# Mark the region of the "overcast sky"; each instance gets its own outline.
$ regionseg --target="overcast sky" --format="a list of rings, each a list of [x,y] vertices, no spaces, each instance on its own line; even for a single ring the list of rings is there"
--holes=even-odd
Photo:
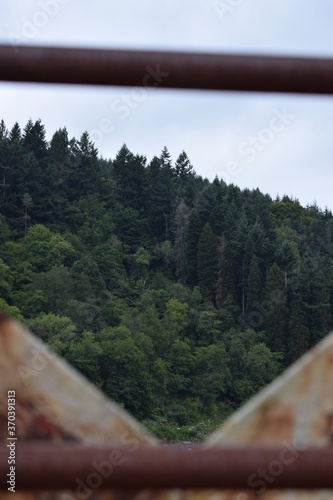
[[[183,149],[187,152],[197,173],[212,180],[216,175],[243,188],[259,188],[273,196],[286,194],[298,198],[303,205],[316,201],[320,207],[333,209],[332,187],[333,183],[333,97],[327,97],[240,93],[151,90],[144,95],[129,88],[111,88],[68,86],[50,86],[0,83],[0,114],[9,129],[17,120],[23,128],[29,118],[42,120],[46,127],[48,140],[58,128],[66,126],[71,137],[79,138],[84,130],[89,131],[103,157],[113,158],[124,142],[135,153],[146,154],[148,161],[166,145],[175,160]],[[293,55],[333,56],[333,0],[164,0],[0,0],[0,43],[16,43],[129,48],[168,49],[172,50],[259,53]]]

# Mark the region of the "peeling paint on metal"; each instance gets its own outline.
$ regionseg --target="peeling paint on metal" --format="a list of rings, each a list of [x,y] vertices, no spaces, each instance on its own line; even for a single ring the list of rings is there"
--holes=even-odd
[[[158,441],[146,433],[136,421],[114,403],[110,401],[63,360],[47,351],[43,343],[24,329],[20,324],[0,315],[0,441],[5,439],[7,428],[6,394],[8,390],[16,389],[18,440],[41,439],[55,441],[74,441],[86,444],[103,444],[122,445],[123,438],[135,437],[138,443],[155,446]],[[286,443],[291,447],[314,445],[330,446],[333,438],[333,334],[330,334],[236,413],[206,441],[206,448],[228,445],[282,445]],[[147,500],[154,498],[161,500],[250,500],[259,497],[253,488],[248,491],[218,491],[214,490],[186,491],[181,490],[153,492],[147,490],[140,492],[93,492],[90,498],[118,500],[128,498]],[[259,498],[270,500],[333,500],[333,492],[327,491],[314,492],[308,491],[276,491],[267,489]],[[19,500],[63,498],[63,492],[55,493],[22,492],[15,495]],[[0,495],[4,499],[11,498],[7,495]]]

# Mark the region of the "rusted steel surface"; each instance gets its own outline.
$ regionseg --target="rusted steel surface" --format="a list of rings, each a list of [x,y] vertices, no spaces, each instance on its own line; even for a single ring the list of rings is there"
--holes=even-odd
[[[76,477],[81,478],[82,482],[101,488],[125,489],[212,488],[245,488],[249,487],[248,480],[254,471],[267,469],[273,463],[272,471],[276,471],[273,482],[267,484],[267,488],[329,488],[333,488],[332,466],[333,462],[333,448],[311,448],[304,450],[281,447],[226,447],[212,450],[196,448],[190,452],[182,448],[165,449],[161,447],[152,448],[141,445],[137,447],[132,445],[121,448],[88,447],[74,444],[70,445],[47,444],[39,443],[21,443],[17,460],[17,466],[19,473],[17,488],[32,489],[37,485],[41,488],[54,489],[73,489],[77,486]],[[7,449],[3,446],[0,450],[0,476],[5,477]],[[283,473],[278,474],[284,465],[285,469]]]
[[[49,490],[71,481],[71,493],[20,490],[15,496],[20,500],[39,500],[47,498],[66,500],[82,499],[82,489],[77,490],[79,484],[89,490],[88,498],[102,500],[106,499],[173,500],[248,500],[259,498],[270,500],[333,500],[333,452],[332,440],[333,408],[333,334],[331,334],[234,415],[208,441],[203,449],[194,447],[190,450],[184,448],[156,446],[157,441],[146,433],[136,421],[103,395],[65,362],[46,349],[44,344],[18,324],[0,315],[0,440],[4,445],[7,435],[7,390],[16,390],[18,481],[22,479],[22,486]],[[105,446],[120,448],[121,457],[113,455],[105,469],[97,477],[94,463],[100,464],[108,451]],[[282,490],[277,488],[302,486],[308,488],[331,487],[332,490]],[[72,451],[47,447],[59,443],[72,444]],[[0,478],[7,465],[2,462],[8,451],[0,450]],[[101,482],[98,488],[89,488],[84,481],[89,480]],[[6,500],[11,493],[3,491],[0,496]],[[302,449],[307,446],[316,446],[320,449]],[[116,489],[121,485],[125,485],[127,491]],[[170,489],[155,491],[153,487]],[[112,465],[112,474],[105,476]],[[35,473],[38,468],[39,474],[37,482]]]
[[[191,53],[75,48],[0,45],[0,80],[5,81],[102,85],[132,86],[189,89],[305,93],[326,94],[333,94],[333,59],[296,57],[287,57],[209,53]]]
[[[333,332],[323,339],[320,343],[307,353],[242,408],[229,418],[220,430],[216,431],[207,441],[208,446],[223,444],[274,444],[279,445],[283,441],[288,441],[296,446],[319,445],[332,445],[333,395]]]
[[[0,442],[8,438],[7,419],[7,393],[14,390],[16,394],[16,436],[18,440],[45,439],[56,441],[68,440],[75,442],[108,444],[123,446],[128,440],[133,439],[137,442],[153,445],[158,442],[145,432],[141,426],[115,403],[107,399],[98,389],[49,349],[36,337],[31,334],[16,322],[2,317],[0,321]]]
[[[242,408],[228,419],[223,426],[208,439],[205,446],[212,449],[219,446],[242,445],[276,445],[296,448],[310,446],[332,446],[333,384],[333,333],[331,333]],[[311,491],[295,493],[287,490],[283,492],[269,492],[265,490],[262,498],[276,500],[292,499],[297,500],[305,499],[314,500],[333,500],[333,491],[319,492]],[[240,492],[234,493],[219,493],[217,497],[221,500],[247,500],[251,497],[248,492]],[[277,480],[268,472],[268,477],[272,480],[271,488]],[[254,469],[256,484],[261,479],[258,475],[258,471]],[[280,475],[286,474],[289,466],[284,466]],[[261,486],[250,488],[254,494]],[[269,483],[265,480],[265,487],[268,491]],[[331,470],[333,475],[333,462],[331,462]]]

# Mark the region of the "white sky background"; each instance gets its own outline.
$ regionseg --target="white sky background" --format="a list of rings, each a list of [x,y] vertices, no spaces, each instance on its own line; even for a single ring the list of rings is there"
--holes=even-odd
[[[259,188],[273,196],[287,194],[297,198],[304,205],[317,201],[319,206],[333,209],[332,187],[333,183],[333,97],[181,91],[150,90],[143,100],[138,101],[131,88],[114,88],[12,84],[0,84],[0,114],[9,129],[17,120],[23,128],[30,116],[33,120],[40,118],[46,127],[48,140],[58,128],[66,126],[71,136],[78,138],[87,129],[96,140],[101,156],[113,158],[124,142],[135,153],[146,154],[148,161],[166,145],[175,160],[183,149],[187,152],[197,173],[212,180],[217,175],[244,188]],[[63,0],[0,0],[0,43],[9,43],[20,38],[23,43],[58,45],[181,50],[323,56],[333,57],[333,0],[222,0],[218,9],[214,0]],[[280,131],[267,136],[263,129],[269,127],[273,116],[284,111],[292,116]],[[250,136],[259,138],[260,151],[240,154],[239,147],[247,148],[246,143]],[[127,106],[126,116],[118,111],[121,100],[131,97],[131,108]],[[113,123],[113,132],[101,133],[101,123],[106,119]],[[222,3],[231,9],[223,16]]]

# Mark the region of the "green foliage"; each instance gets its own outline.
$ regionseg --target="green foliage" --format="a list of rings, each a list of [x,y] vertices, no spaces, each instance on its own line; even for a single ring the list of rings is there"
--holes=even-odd
[[[68,342],[76,336],[77,330],[75,326],[72,322],[69,317],[62,317],[53,313],[45,314],[46,313],[41,313],[33,319],[29,320],[27,323],[30,329],[37,335],[44,340],[48,341],[49,340],[57,337],[61,340]]]
[[[217,240],[209,223],[206,223],[202,230],[198,245],[198,282],[202,295],[209,300],[212,300],[214,295],[214,287],[216,279],[217,253]]]
[[[105,283],[101,274],[95,261],[87,255],[74,263],[71,269],[71,276],[73,281],[75,297],[79,300],[83,300],[98,295],[105,287]]]
[[[146,197],[145,202],[147,211],[147,215],[153,238],[168,240],[169,236],[170,215],[171,211],[173,183],[173,176],[170,155],[165,147],[160,158],[155,156],[147,167],[145,175],[145,187]]]
[[[10,269],[8,265],[5,264],[1,258],[0,259],[0,297],[8,298],[11,288],[11,286],[9,282],[9,273]]]
[[[183,334],[188,323],[188,315],[189,307],[185,302],[185,304],[174,298],[171,298],[167,303],[165,312],[163,320],[163,326],[169,337],[169,342],[170,342]]]
[[[219,329],[220,323],[215,312],[206,310],[207,311],[201,311],[199,314],[197,326],[197,346],[207,346],[214,343],[218,342],[220,335],[220,331]]]
[[[103,382],[100,373],[100,369],[99,360],[102,354],[102,347],[96,342],[94,334],[88,331],[85,331],[70,342],[66,356],[70,363],[87,377],[95,384],[99,387],[101,387]]]
[[[22,133],[17,122],[9,132],[0,120],[0,310],[26,323],[33,331],[106,393],[147,424],[158,436],[176,440],[200,440],[223,421],[232,411],[256,393],[282,370],[322,338],[333,327],[333,216],[329,210],[322,211],[317,205],[305,207],[286,196],[275,201],[258,190],[241,189],[216,178],[212,182],[197,176],[184,150],[174,163],[166,147],[146,166],[146,157],[133,153],[124,145],[113,160],[100,158],[86,131],[79,140],[69,139],[66,127],[56,131],[48,144],[42,122],[29,120]]]
[[[6,241],[10,239],[11,233],[8,225],[4,216],[0,214],[0,245]]]
[[[142,418],[144,412],[151,408],[152,398],[147,370],[147,355],[136,346],[133,336],[129,330],[122,326],[102,331],[100,344],[101,354],[101,365],[103,381],[103,390],[112,398],[124,404],[124,407],[137,416]]]
[[[248,313],[252,312],[256,303],[257,303],[261,300],[262,288],[262,277],[261,272],[259,267],[259,263],[256,255],[253,255],[250,265],[248,278],[247,291],[248,289],[247,295],[246,308]]]
[[[186,393],[191,384],[191,374],[193,371],[194,361],[194,357],[191,352],[191,348],[187,342],[176,339],[168,352],[167,360],[168,360],[170,374],[169,377],[169,394],[181,395]]]
[[[194,207],[189,214],[188,222],[188,226],[186,246],[186,259],[187,281],[192,287],[198,284],[198,244],[202,229],[201,225],[201,221],[197,210]]]
[[[96,245],[105,243],[114,231],[115,227],[112,214],[107,209],[104,203],[99,201],[98,197],[95,195],[90,195],[85,198],[81,198],[77,201],[72,203],[69,208],[68,211],[67,221],[72,231],[76,233],[84,243],[86,245],[90,247],[95,247]]]
[[[291,312],[289,322],[288,348],[287,350],[289,362],[293,362],[308,350],[309,346],[309,330],[307,321],[307,317],[301,297],[299,294],[294,294],[291,304]]]
[[[144,156],[136,155],[130,152],[125,144],[124,144],[118,153],[113,163],[113,170],[118,188],[119,198],[125,207],[140,211],[144,205],[144,183],[146,159]]]
[[[274,353],[269,349],[263,341],[265,338],[264,332],[258,333],[251,329],[240,332],[235,329],[231,329],[223,335],[230,361],[229,366],[231,371],[232,379],[232,385],[230,389],[230,394],[233,400],[242,403],[254,395],[261,388],[269,382],[280,372],[281,368],[280,360],[281,356]]]
[[[285,286],[282,274],[280,269],[275,262],[269,271],[269,272],[266,284],[265,296],[267,307],[267,315],[265,319],[265,327],[269,333],[268,340],[268,346],[273,350],[284,354],[286,349],[287,333],[287,299]]]
[[[155,262],[163,273],[162,275],[172,279],[173,273],[174,251],[171,241],[167,240],[160,243],[155,246],[153,255],[154,259],[154,264]]]
[[[12,318],[16,319],[22,322],[24,322],[24,318],[21,313],[18,307],[14,306],[10,306],[4,299],[0,298],[0,312],[1,312]]]
[[[199,397],[202,404],[205,402],[209,404],[214,403],[221,397],[226,394],[231,384],[231,373],[228,364],[228,355],[224,343],[220,342],[219,343],[210,345],[206,347],[202,347],[197,349],[195,361],[195,372],[193,392]]]
[[[74,255],[74,248],[59,234],[54,234],[47,228],[42,225],[36,225],[31,227],[23,243],[23,251],[27,260],[28,260],[32,267],[33,271],[38,272],[47,271],[56,266],[69,262]]]

